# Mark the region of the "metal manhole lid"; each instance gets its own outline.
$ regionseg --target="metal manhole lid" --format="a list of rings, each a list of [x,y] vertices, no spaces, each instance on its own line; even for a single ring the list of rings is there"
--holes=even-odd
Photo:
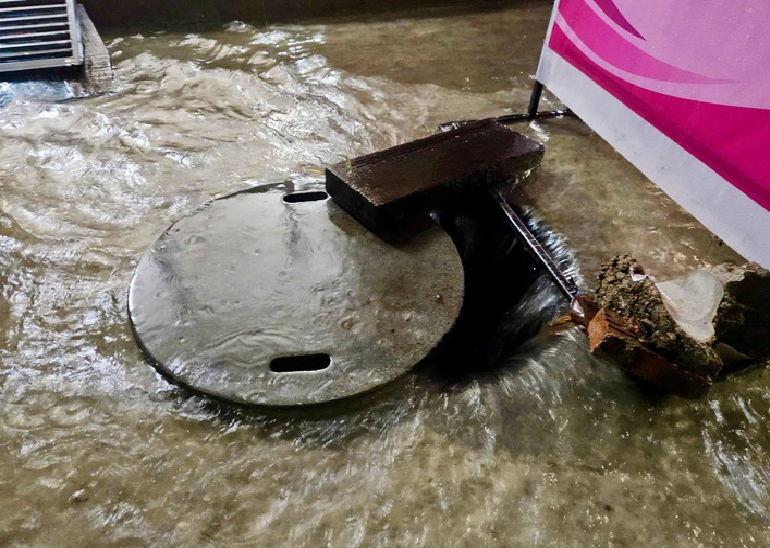
[[[464,279],[461,261],[449,236],[435,224],[400,244],[390,244],[373,235],[320,192],[305,194],[243,192],[212,202],[208,207],[173,224],[142,257],[132,280],[129,297],[129,312],[137,339],[154,364],[177,381],[208,394],[240,403],[274,406],[293,406],[323,403],[370,391],[399,377],[425,358],[453,326],[462,306]]]

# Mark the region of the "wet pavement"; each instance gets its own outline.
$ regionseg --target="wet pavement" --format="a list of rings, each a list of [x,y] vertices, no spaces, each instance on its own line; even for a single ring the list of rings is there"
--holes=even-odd
[[[770,496],[770,370],[758,366],[717,382],[707,397],[694,402],[656,395],[588,353],[584,336],[575,330],[545,333],[502,355],[492,370],[469,358],[459,374],[447,375],[440,364],[408,374],[399,388],[368,407],[335,416],[288,418],[222,407],[166,381],[146,362],[133,337],[127,311],[127,289],[140,258],[167,227],[214,198],[265,183],[298,177],[298,190],[314,190],[324,166],[431,134],[441,122],[524,111],[551,8],[547,2],[517,4],[504,11],[454,16],[450,13],[258,27],[235,23],[204,33],[152,33],[105,36],[118,76],[113,95],[77,99],[65,85],[0,83],[0,545],[14,548],[52,546],[563,546],[768,546]],[[577,119],[537,122],[521,129],[547,146],[543,166],[509,195],[529,213],[559,260],[589,286],[602,261],[621,251],[635,255],[649,271],[665,277],[738,257],[640,175]],[[497,326],[500,341],[566,312],[564,300],[546,278],[539,278]],[[559,106],[547,95],[544,107]]]

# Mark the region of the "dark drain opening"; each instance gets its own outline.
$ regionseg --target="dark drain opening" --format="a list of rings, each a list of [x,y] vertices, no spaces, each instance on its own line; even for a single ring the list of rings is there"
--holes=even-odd
[[[284,373],[308,371],[319,371],[328,368],[331,364],[331,359],[330,354],[322,353],[310,354],[305,355],[281,357],[273,359],[270,364],[270,370],[277,373]]]
[[[323,191],[312,191],[308,192],[303,192],[288,194],[283,197],[283,201],[287,203],[298,203],[316,201],[326,200],[328,198],[328,194]]]

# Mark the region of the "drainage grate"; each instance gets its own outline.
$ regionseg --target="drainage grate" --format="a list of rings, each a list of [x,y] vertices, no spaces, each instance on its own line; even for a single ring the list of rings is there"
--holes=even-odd
[[[79,65],[83,63],[83,51],[80,30],[75,15],[74,0],[0,0],[0,72],[28,70]]]

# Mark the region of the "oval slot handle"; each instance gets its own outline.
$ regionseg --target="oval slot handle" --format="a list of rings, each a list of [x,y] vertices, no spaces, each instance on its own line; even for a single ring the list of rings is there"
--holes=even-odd
[[[319,371],[327,369],[331,364],[331,355],[324,353],[309,354],[293,356],[287,356],[275,358],[270,362],[270,370],[277,373],[308,372]]]
[[[328,194],[323,191],[311,191],[307,192],[300,192],[288,194],[282,198],[285,203],[297,203],[326,200],[328,198]]]

